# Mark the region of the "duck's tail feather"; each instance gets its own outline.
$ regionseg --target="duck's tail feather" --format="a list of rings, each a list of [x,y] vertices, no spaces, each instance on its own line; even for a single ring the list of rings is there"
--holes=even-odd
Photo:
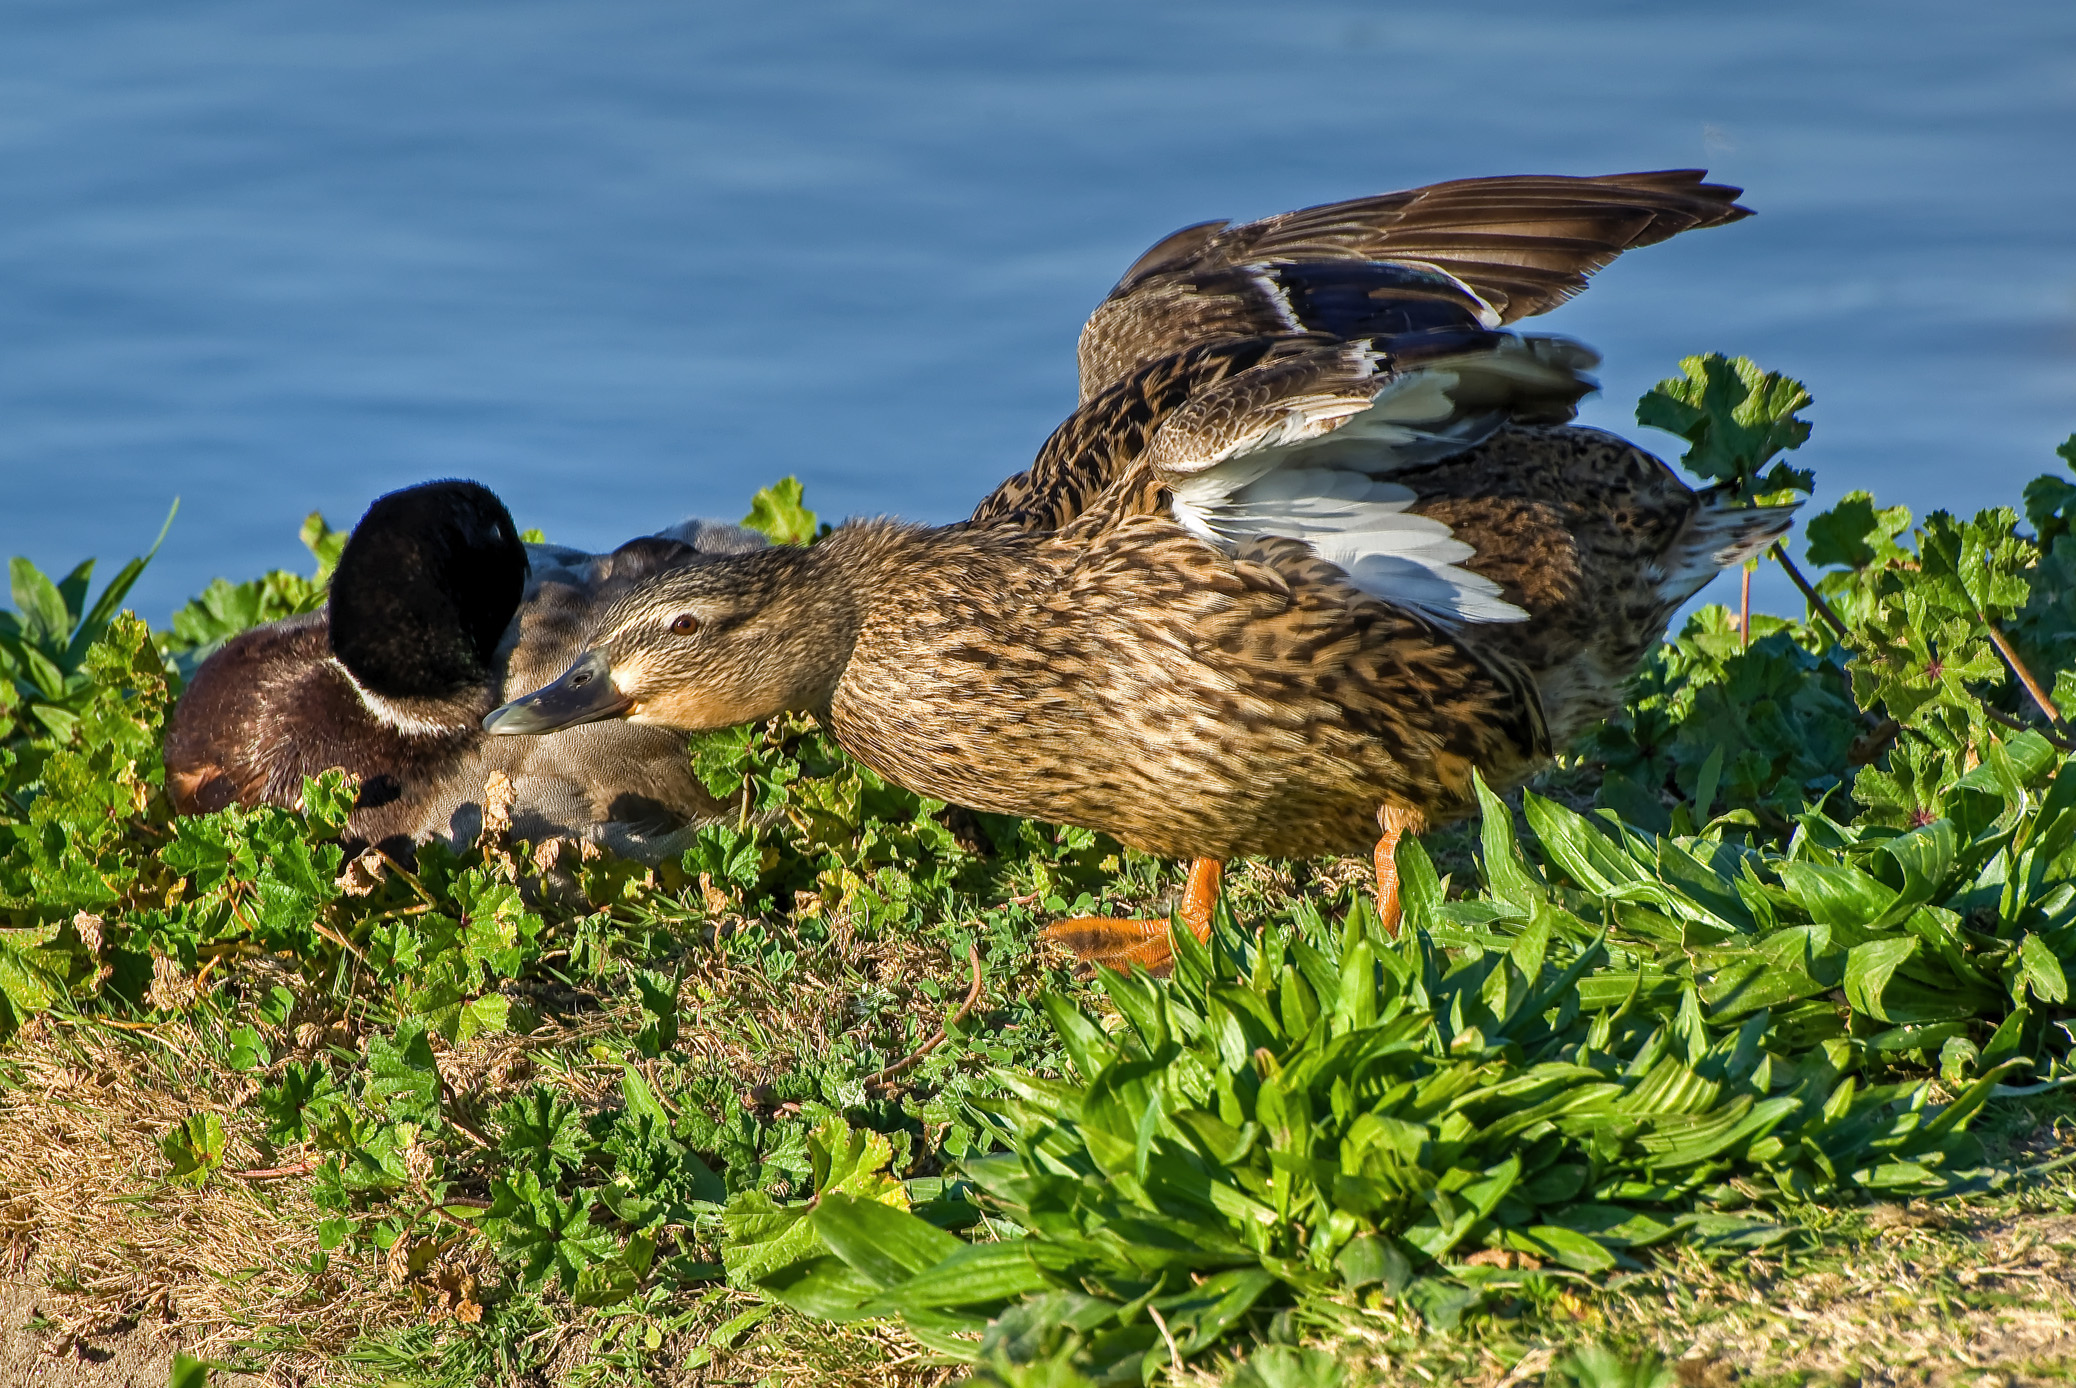
[[[1755,557],[1788,532],[1800,503],[1754,507],[1737,505],[1722,491],[1703,492],[1699,506],[1665,556],[1664,575],[1658,583],[1659,596],[1674,607],[1690,598],[1719,573]]]

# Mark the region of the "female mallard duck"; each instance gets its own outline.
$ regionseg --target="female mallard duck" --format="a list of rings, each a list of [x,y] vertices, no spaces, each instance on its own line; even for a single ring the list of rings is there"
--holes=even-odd
[[[474,482],[427,483],[380,497],[354,529],[341,555],[324,609],[241,633],[203,663],[174,709],[165,749],[168,784],[177,811],[198,814],[236,803],[295,806],[305,777],[340,766],[362,781],[348,835],[399,855],[432,836],[467,843],[480,825],[485,780],[504,771],[513,784],[515,830],[521,838],[584,837],[629,856],[653,860],[679,849],[687,826],[720,813],[688,769],[684,736],[661,728],[603,727],[512,743],[483,735],[481,717],[509,693],[537,686],[568,664],[599,608],[642,578],[705,553],[734,553],[760,546],[762,536],[699,520],[600,555],[522,543],[497,496]]]
[[[969,522],[937,529],[853,521],[809,549],[771,549],[647,577],[606,609],[589,647],[556,682],[491,714],[492,732],[536,733],[612,716],[686,729],[716,728],[792,709],[814,712],[851,753],[889,779],[961,805],[1100,829],[1145,852],[1196,859],[1183,916],[1204,934],[1223,858],[1250,853],[1303,856],[1374,849],[1381,911],[1397,919],[1396,842],[1473,808],[1472,770],[1501,785],[1521,782],[1577,731],[1618,708],[1621,686],[1685,598],[1786,530],[1792,508],[1736,509],[1720,494],[1693,492],[1658,460],[1610,435],[1566,426],[1595,358],[1573,342],[1500,332],[1499,321],[1555,303],[1623,247],[1741,215],[1733,196],[1686,173],[1598,180],[1484,180],[1297,213],[1228,232],[1178,232],[1141,260],[1084,331],[1082,363],[1091,398]],[[1165,924],[1081,919],[1049,932],[1103,963],[1166,963]],[[1456,211],[1416,222],[1415,263],[1393,261],[1393,230],[1430,203]],[[1282,315],[1262,333],[1262,304]],[[1355,305],[1337,319],[1317,305]]]

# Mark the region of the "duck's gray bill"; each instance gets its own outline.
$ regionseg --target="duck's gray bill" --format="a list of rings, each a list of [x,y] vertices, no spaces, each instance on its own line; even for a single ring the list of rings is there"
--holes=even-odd
[[[545,734],[576,725],[615,717],[627,711],[632,702],[614,688],[609,664],[601,652],[588,650],[559,678],[531,694],[505,704],[485,717],[482,727],[489,733],[502,735]]]

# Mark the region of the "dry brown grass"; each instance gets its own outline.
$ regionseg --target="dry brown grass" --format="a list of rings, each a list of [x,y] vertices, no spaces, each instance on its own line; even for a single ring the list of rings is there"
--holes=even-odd
[[[116,1366],[87,1382],[162,1384],[175,1348],[206,1357],[251,1340],[259,1330],[282,1345],[255,1383],[296,1385],[342,1381],[335,1356],[363,1332],[418,1314],[409,1298],[350,1271],[308,1276],[319,1216],[302,1183],[215,1178],[200,1189],[165,1182],[160,1137],[191,1112],[226,1114],[243,1098],[199,1062],[200,1040],[177,1023],[138,1032],[43,1021],[9,1044],[10,1082],[0,1089],[0,1262],[8,1296],[0,1374],[36,1369],[41,1382],[100,1365]],[[251,1169],[260,1155],[233,1135],[226,1169]]]
[[[1875,1211],[1875,1237],[1801,1275],[1771,1259],[1728,1274],[1692,1256],[1679,1257],[1650,1306],[1637,1297],[1609,1298],[1604,1315],[1651,1315],[1667,1335],[1690,1339],[1689,1355],[1764,1376],[1813,1374],[1832,1379],[1854,1376],[1864,1385],[1933,1385],[2000,1377],[2008,1382],[2067,1381],[2076,1365],[2076,1218],[2059,1212],[1957,1219],[1922,1204],[1912,1208],[1888,1207]]]
[[[1598,1288],[1583,1280],[1511,1334],[1504,1320],[1467,1337],[1422,1337],[1407,1316],[1377,1312],[1371,1329],[1356,1325],[1335,1347],[1360,1383],[1444,1383],[1480,1388],[1566,1382],[1551,1370],[1580,1345],[1597,1342],[1665,1359],[1685,1388],[1730,1388],[1734,1385],[1817,1384],[1856,1388],[1943,1388],[1958,1384],[2041,1385],[2076,1382],[2076,1217],[2062,1211],[1976,1212],[1922,1202],[1873,1209],[1812,1254],[1745,1258],[1707,1256],[1687,1248],[1667,1249],[1650,1272]]]

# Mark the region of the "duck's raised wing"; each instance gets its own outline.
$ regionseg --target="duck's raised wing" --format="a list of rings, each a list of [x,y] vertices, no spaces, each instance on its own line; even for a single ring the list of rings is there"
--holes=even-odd
[[[1208,542],[1232,551],[1253,537],[1278,536],[1305,541],[1367,593],[1450,624],[1522,620],[1526,614],[1505,599],[1496,583],[1462,566],[1474,551],[1437,520],[1411,512],[1417,494],[1392,475],[1440,461],[1473,447],[1506,423],[1563,423],[1594,384],[1586,374],[1598,360],[1590,350],[1568,339],[1491,334],[1478,346],[1408,361],[1369,339],[1321,347],[1246,370],[1197,395],[1165,419],[1139,461],[1170,494],[1174,518]]]
[[[1140,257],[1086,323],[1079,347],[1084,401],[1139,367],[1187,347],[1222,338],[1309,331],[1350,338],[1442,328],[1495,327],[1552,309],[1585,287],[1588,278],[1624,251],[1750,215],[1735,202],[1741,189],[1705,182],[1704,170],[1670,170],[1583,178],[1533,175],[1460,180],[1295,211],[1236,226],[1218,220],[1175,231]]]

